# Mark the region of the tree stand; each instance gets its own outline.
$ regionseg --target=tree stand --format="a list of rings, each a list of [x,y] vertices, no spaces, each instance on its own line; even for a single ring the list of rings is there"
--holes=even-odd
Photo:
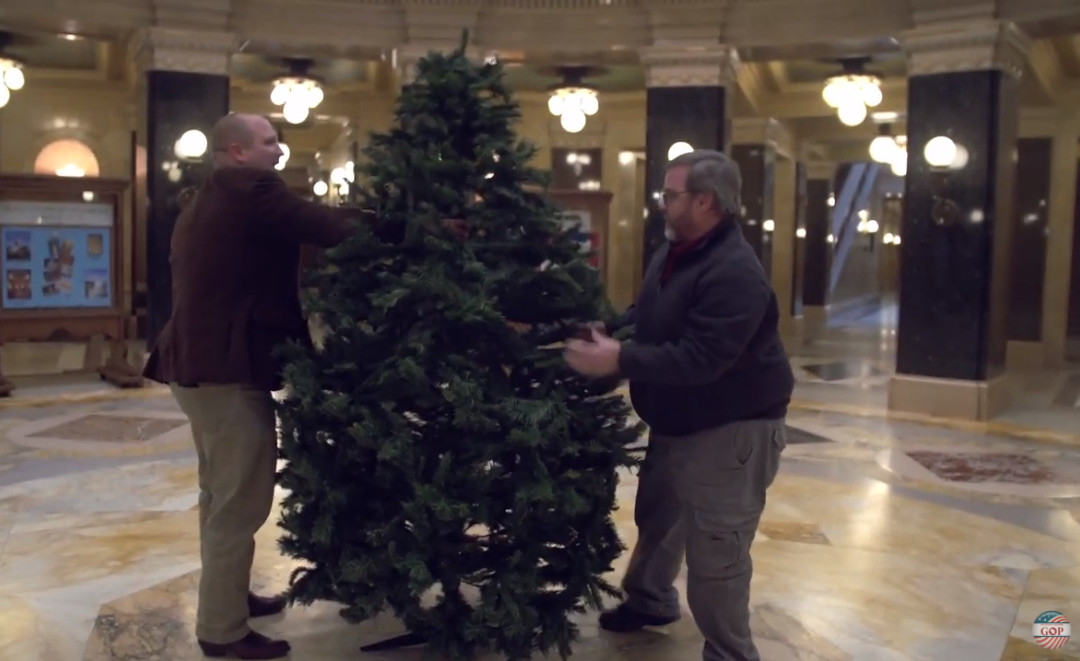
[[[360,647],[362,652],[374,652],[394,650],[406,647],[412,647],[426,644],[427,640],[423,635],[411,632]]]

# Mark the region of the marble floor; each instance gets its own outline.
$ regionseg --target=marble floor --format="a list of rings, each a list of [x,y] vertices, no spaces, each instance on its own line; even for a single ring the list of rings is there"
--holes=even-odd
[[[933,425],[828,412],[794,410],[789,419],[789,444],[754,546],[753,625],[764,661],[955,661],[1080,659],[1080,641],[1073,639],[1056,651],[1040,648],[1031,637],[1034,619],[1049,609],[1080,618],[1080,449]],[[198,660],[192,629],[198,562],[195,461],[185,420],[169,397],[158,391],[94,403],[5,408],[0,417],[0,661]],[[256,623],[262,631],[290,639],[295,661],[365,659],[395,661],[420,659],[420,650],[364,654],[359,646],[402,631],[389,616],[357,626],[344,623],[333,604],[320,603]],[[574,658],[584,661],[697,661],[702,641],[689,615],[671,626],[625,636],[599,631],[593,613],[583,616]],[[260,531],[253,581],[257,589],[277,590],[283,587],[294,562],[277,554],[273,522]],[[619,529],[628,545],[634,542],[633,510],[636,476],[625,474],[620,489]],[[612,574],[616,580],[625,567],[625,555]]]

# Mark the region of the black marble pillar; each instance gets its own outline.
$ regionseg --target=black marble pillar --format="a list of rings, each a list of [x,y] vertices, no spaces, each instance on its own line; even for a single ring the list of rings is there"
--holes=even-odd
[[[795,317],[801,317],[803,309],[803,283],[805,272],[805,237],[807,194],[807,169],[805,164],[801,162],[796,162],[795,211],[795,219],[796,233],[794,238],[792,280],[792,301],[791,314]]]
[[[1016,78],[997,70],[916,75],[910,78],[908,97],[908,171],[906,179],[901,247],[897,374],[986,382],[1004,371],[1009,280],[1010,218],[1012,214],[1019,85]],[[924,145],[938,135],[947,136],[967,150],[967,163],[958,170],[935,170],[924,160]]]
[[[644,269],[648,266],[653,254],[665,242],[663,214],[659,196],[663,189],[663,179],[671,144],[684,141],[696,149],[712,149],[727,152],[731,134],[730,119],[726,114],[727,94],[724,86],[686,86],[682,87],[649,87],[646,94],[646,207],[648,214],[644,235]]]
[[[804,306],[824,307],[827,301],[832,251],[827,238],[830,232],[828,199],[832,193],[832,179],[815,179],[807,179],[806,190],[805,236],[801,241],[804,263],[802,282],[802,302]]]
[[[1012,245],[1008,323],[1008,340],[1041,342],[1042,328],[1043,296],[1047,249],[1047,236],[1051,170],[1051,138],[1021,138],[1017,144],[1017,160],[1015,178],[1015,203],[1010,217]]]
[[[229,111],[229,77],[220,75],[151,70],[147,73],[146,98],[147,194],[148,207],[146,239],[147,261],[147,341],[152,346],[171,313],[172,299],[169,260],[171,236],[185,191],[200,185],[209,171],[210,163],[209,151],[202,159],[187,161],[180,159],[175,152],[175,143],[188,130],[197,129],[209,138],[213,124]]]
[[[732,158],[739,165],[742,176],[742,227],[744,235],[755,251],[765,268],[766,274],[771,276],[771,262],[772,252],[769,234],[764,231],[764,221],[774,219],[775,151],[771,146],[760,144],[739,144],[732,147]]]
[[[1080,159],[1078,159],[1076,186],[1077,193],[1074,202],[1072,254],[1071,263],[1067,325],[1066,338],[1080,340]]]

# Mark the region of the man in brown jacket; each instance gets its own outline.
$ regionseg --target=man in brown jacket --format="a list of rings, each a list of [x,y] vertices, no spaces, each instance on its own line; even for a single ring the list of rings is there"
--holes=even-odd
[[[216,124],[211,140],[215,170],[178,219],[171,240],[172,312],[151,353],[144,376],[168,385],[190,422],[198,457],[200,530],[202,575],[199,588],[196,637],[206,656],[269,659],[285,656],[291,648],[285,640],[272,640],[250,629],[247,619],[281,612],[285,600],[253,595],[249,585],[257,531],[266,521],[272,508],[277,454],[276,421],[271,391],[281,388],[279,367],[271,355],[272,348],[289,339],[307,340],[309,332],[299,303],[298,266],[301,245],[334,246],[351,236],[354,225],[344,212],[304,200],[289,190],[273,169],[282,154],[274,128],[263,116],[230,114]]]

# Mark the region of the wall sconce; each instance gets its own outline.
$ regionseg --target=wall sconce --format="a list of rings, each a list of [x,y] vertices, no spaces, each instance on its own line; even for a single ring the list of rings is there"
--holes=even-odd
[[[573,170],[576,176],[581,176],[583,168],[591,164],[591,156],[587,153],[581,153],[573,151],[567,153],[566,158],[566,162]]]
[[[694,148],[688,143],[683,141],[679,141],[672,144],[669,148],[667,153],[668,161],[673,160],[684,154],[694,151]]]
[[[279,147],[282,151],[282,155],[279,160],[275,165],[275,170],[281,171],[284,170],[292,152],[286,143],[279,142]]]
[[[923,152],[924,158],[931,168],[931,190],[932,194],[931,219],[939,226],[949,226],[959,222],[961,215],[960,207],[951,197],[949,190],[949,173],[961,169],[966,165],[968,158],[967,150],[947,136],[936,136],[926,143]]]
[[[924,157],[930,166],[937,169],[959,170],[967,164],[968,154],[964,147],[955,143],[952,139],[946,136],[937,136],[930,140],[924,148]]]
[[[182,160],[188,161],[201,159],[208,149],[208,140],[204,133],[197,129],[193,129],[185,132],[174,144],[174,152],[177,157]]]

